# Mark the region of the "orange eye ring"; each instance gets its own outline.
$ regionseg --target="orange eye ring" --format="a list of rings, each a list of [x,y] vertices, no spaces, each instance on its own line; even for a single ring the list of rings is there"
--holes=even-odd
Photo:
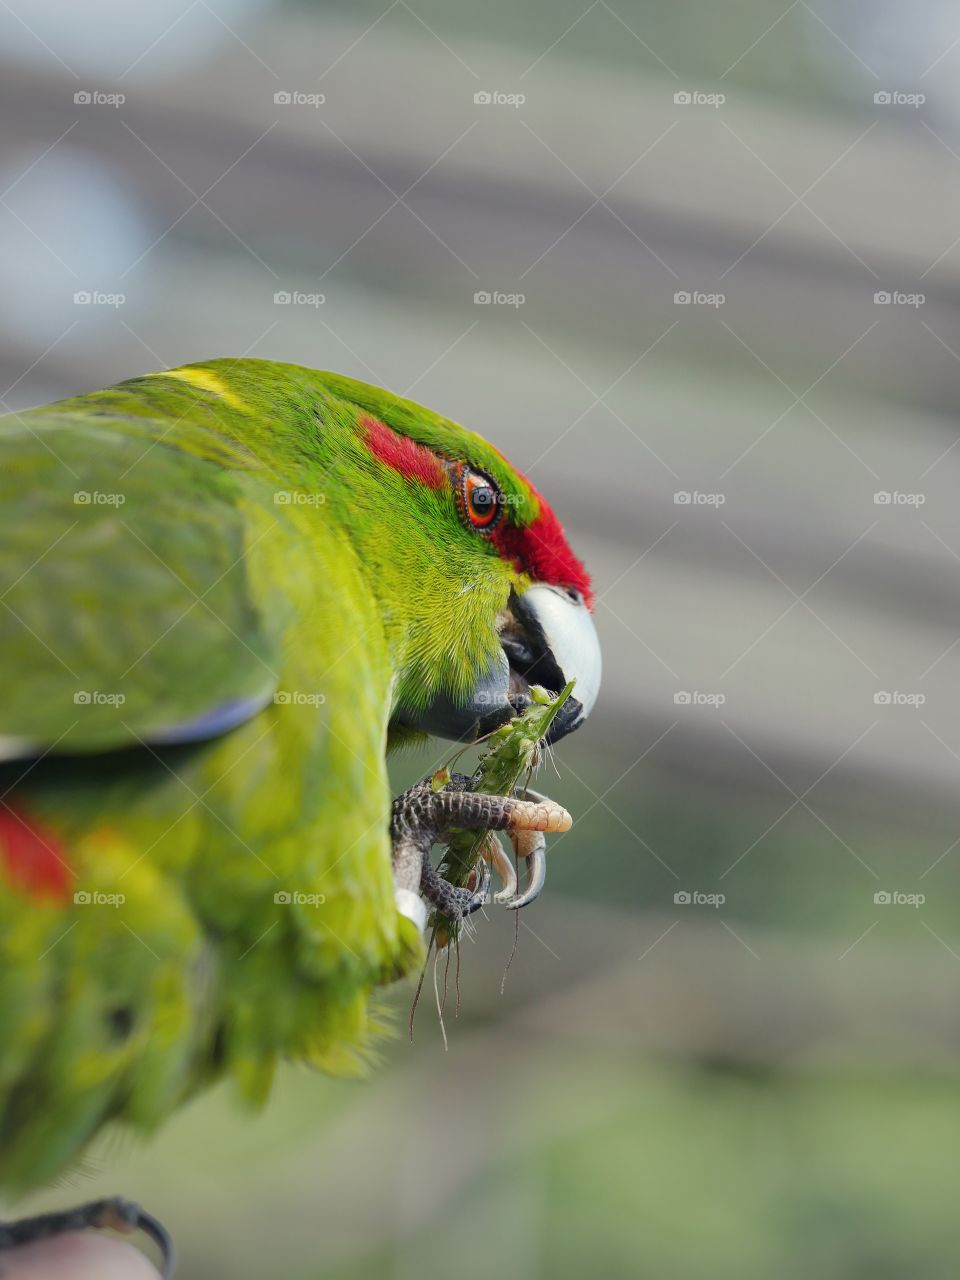
[[[495,482],[486,474],[464,466],[460,474],[457,492],[459,506],[463,517],[468,526],[480,533],[486,534],[492,531],[502,517],[503,503],[501,492]]]

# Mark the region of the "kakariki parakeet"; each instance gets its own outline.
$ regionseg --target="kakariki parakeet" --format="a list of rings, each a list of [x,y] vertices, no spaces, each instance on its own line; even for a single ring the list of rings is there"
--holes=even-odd
[[[466,741],[493,730],[525,707],[531,685],[575,688],[550,730],[553,741],[579,726],[596,700],[601,670],[589,580],[545,498],[482,437],[416,404],[341,375],[245,358],[186,365],[0,419],[0,1187],[15,1193],[47,1182],[71,1164],[105,1123],[118,1120],[146,1132],[204,1084],[231,1075],[249,1098],[263,1098],[278,1057],[299,1059],[336,1073],[354,1068],[369,1044],[371,993],[422,958],[423,894],[455,911],[474,908],[469,892],[431,880],[429,845],[444,825],[547,828],[556,816],[534,802],[418,791],[392,809],[385,759],[389,747],[429,733]]]

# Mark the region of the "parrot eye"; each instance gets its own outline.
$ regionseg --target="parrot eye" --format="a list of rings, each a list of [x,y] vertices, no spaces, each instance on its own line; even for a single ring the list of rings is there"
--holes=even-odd
[[[502,512],[502,496],[498,487],[487,475],[464,467],[461,475],[458,488],[459,503],[463,515],[469,526],[481,532],[489,532],[497,523]]]

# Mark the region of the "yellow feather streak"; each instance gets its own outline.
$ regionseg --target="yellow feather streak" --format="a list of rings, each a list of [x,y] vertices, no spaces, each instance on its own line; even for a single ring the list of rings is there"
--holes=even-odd
[[[185,367],[149,375],[150,376],[175,378],[199,389],[215,395],[232,407],[245,412],[250,411],[245,402],[225,385],[220,377],[208,370],[195,367]]]

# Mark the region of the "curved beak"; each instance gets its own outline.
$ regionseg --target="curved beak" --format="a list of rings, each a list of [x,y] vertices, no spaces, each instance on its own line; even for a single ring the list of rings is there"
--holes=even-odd
[[[580,726],[592,710],[599,691],[602,665],[599,642],[591,614],[581,599],[553,586],[534,585],[521,596],[512,596],[507,609],[498,621],[501,649],[496,659],[463,702],[456,703],[444,695],[433,702],[416,721],[416,728],[450,739],[468,740],[491,732],[530,705],[529,687],[536,684],[558,694],[571,679],[576,681],[575,688],[551,726],[547,742],[553,744]]]

